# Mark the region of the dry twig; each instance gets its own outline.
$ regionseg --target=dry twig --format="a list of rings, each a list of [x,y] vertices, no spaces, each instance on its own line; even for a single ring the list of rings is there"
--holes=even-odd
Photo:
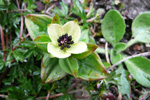
[[[150,52],[144,52],[146,53],[142,53],[135,55],[130,56],[123,59],[119,61],[110,67],[108,70],[109,72],[110,69],[115,67],[121,63],[129,59],[134,58],[140,56],[150,56]]]
[[[49,98],[54,98],[64,95],[64,93],[58,93],[60,94],[56,94],[49,96]],[[66,94],[69,94],[76,93],[84,91],[83,89],[79,89],[77,90],[71,91]],[[46,99],[47,97],[39,97],[41,98],[36,98],[36,100],[42,99]]]
[[[108,52],[108,42],[106,42],[105,45],[105,54],[106,60],[110,65],[110,62]]]

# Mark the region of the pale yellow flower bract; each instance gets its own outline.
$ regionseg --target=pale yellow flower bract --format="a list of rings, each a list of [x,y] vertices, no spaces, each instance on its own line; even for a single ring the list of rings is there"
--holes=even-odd
[[[68,22],[62,26],[58,24],[52,24],[48,25],[48,26],[47,30],[50,38],[52,42],[49,42],[47,46],[47,48],[48,52],[52,54],[54,56],[58,58],[66,58],[70,56],[72,55],[70,54],[77,54],[85,52],[87,49],[87,45],[83,42],[79,41],[81,34],[81,30],[77,22],[75,21],[70,21]],[[68,47],[66,47],[62,50],[59,45],[58,39],[63,35],[65,35],[67,32],[67,35],[72,37],[73,44],[69,44],[70,47],[66,48]]]

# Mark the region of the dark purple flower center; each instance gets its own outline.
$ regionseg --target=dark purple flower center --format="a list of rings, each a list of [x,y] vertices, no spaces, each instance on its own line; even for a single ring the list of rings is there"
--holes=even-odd
[[[72,41],[72,36],[68,36],[67,32],[66,34],[63,35],[58,38],[60,39],[57,39],[58,43],[58,47],[59,45],[61,50],[62,50],[67,47],[68,48],[72,47],[70,45],[74,43],[74,41]]]

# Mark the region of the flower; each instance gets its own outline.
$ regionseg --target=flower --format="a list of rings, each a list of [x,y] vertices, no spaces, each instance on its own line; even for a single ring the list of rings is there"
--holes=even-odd
[[[49,36],[52,42],[49,42],[47,46],[47,48],[48,52],[52,54],[54,56],[58,58],[65,58],[71,56],[71,54],[77,54],[85,52],[87,49],[87,45],[83,42],[79,41],[81,34],[81,30],[77,22],[75,21],[70,21],[68,22],[62,26],[58,24],[52,24],[48,25],[48,30],[47,28]]]

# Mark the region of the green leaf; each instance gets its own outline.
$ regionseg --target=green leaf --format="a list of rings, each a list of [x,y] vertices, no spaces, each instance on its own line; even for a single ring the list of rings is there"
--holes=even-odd
[[[150,12],[145,12],[141,14],[135,18],[132,24],[132,34],[134,38],[135,42],[150,43],[150,22],[149,24],[150,20]]]
[[[106,62],[102,62],[106,68],[108,68],[112,65],[110,63]]]
[[[99,46],[92,44],[87,44],[88,50],[88,51],[78,54],[72,54],[72,56],[78,59],[82,59],[88,56],[94,52],[97,48]]]
[[[95,44],[96,46],[96,43],[93,37],[91,35],[89,38],[89,43],[91,44]]]
[[[126,49],[126,44],[124,43],[117,43],[114,49],[118,52],[116,52],[117,54]]]
[[[86,19],[86,15],[81,4],[80,4],[79,0],[73,0],[73,3],[74,5],[71,10],[72,13],[78,16],[85,21]]]
[[[33,41],[25,40],[26,41],[21,41],[19,47],[29,48],[33,48],[37,46],[36,45]]]
[[[105,54],[105,49],[100,47],[99,46],[96,50],[97,53],[100,53]],[[110,54],[110,50],[108,50],[108,54]]]
[[[78,78],[89,81],[94,80],[100,80],[104,79],[108,77],[107,74],[107,72],[104,65],[103,65],[101,60],[98,55],[99,54],[93,53],[87,57],[82,59],[78,59],[79,68],[78,71],[77,78]]]
[[[123,18],[120,13],[116,10],[111,10],[107,12],[102,22],[101,29],[102,27],[102,33],[105,39],[109,42],[114,46],[121,40],[125,32],[125,26],[126,28],[125,23],[125,22]]]
[[[34,39],[39,36],[42,35],[48,35],[47,30],[47,25],[51,23],[52,19],[52,18],[46,15],[34,14],[28,14],[30,15],[26,15],[25,18],[25,23],[27,28],[29,32],[31,37],[33,38],[31,39]]]
[[[132,73],[133,78],[140,84],[146,87],[150,87],[150,69],[149,64],[150,66],[150,60],[146,58],[142,57],[135,57],[137,58],[132,58],[126,61],[125,62],[126,65],[130,73]]]
[[[75,100],[72,95],[66,94],[64,94],[64,95],[58,98],[57,100]]]
[[[41,68],[41,78],[44,83],[50,83],[58,80],[64,77],[66,74],[61,68],[59,64],[59,59],[55,58],[51,58],[50,59],[49,54],[45,54],[42,61]]]
[[[25,58],[20,50],[21,49],[16,49],[13,51],[13,55],[17,62],[19,62],[17,61],[23,62]]]
[[[80,41],[87,43],[89,43],[89,35],[88,34],[89,30],[88,29],[84,29],[83,31],[82,29],[81,38],[80,36]]]
[[[5,64],[4,61],[0,60],[0,72],[2,70]]]
[[[37,46],[45,52],[47,52],[47,45],[50,41],[51,43],[51,41],[48,35],[41,35],[39,36],[33,40],[37,45]]]
[[[134,38],[135,39],[131,39],[127,44],[127,47],[125,48],[127,48],[134,44],[138,42],[146,43],[150,43],[150,37],[149,39],[150,35],[150,25],[149,20],[150,22],[150,18],[149,15],[150,17],[150,12],[145,12],[141,14],[135,18],[132,24],[132,34]]]
[[[59,9],[57,6],[54,10],[53,8],[52,11],[62,17],[66,17],[68,13],[68,5],[64,3],[64,2],[63,0],[60,4],[62,9]]]
[[[121,54],[120,53],[118,54],[113,50],[112,49],[110,55],[110,59],[112,63],[113,64],[114,64],[121,60],[123,58]]]
[[[0,59],[3,59],[3,54],[0,50]]]
[[[68,5],[64,3],[64,2],[64,0],[63,1],[63,2],[62,2],[60,3],[62,8],[62,11],[65,16],[67,16],[68,12]]]
[[[6,4],[2,1],[4,0],[0,0],[0,4],[1,6]]]
[[[9,51],[7,55],[6,62],[6,64],[5,65],[9,67],[11,66],[11,51]]]
[[[60,21],[59,16],[56,14],[53,18],[52,23],[61,24]]]
[[[123,95],[126,94],[127,94],[129,98],[129,92],[130,90],[129,83],[126,77],[127,77],[126,72],[126,71],[121,64],[118,69],[115,71],[117,75],[121,74],[122,75],[113,79],[116,80],[119,85],[117,85],[118,87],[119,93],[120,91]]]
[[[62,69],[66,72],[72,75],[76,78],[79,66],[78,67],[78,63],[76,59],[72,57],[67,57],[69,58],[59,59],[59,64]]]

